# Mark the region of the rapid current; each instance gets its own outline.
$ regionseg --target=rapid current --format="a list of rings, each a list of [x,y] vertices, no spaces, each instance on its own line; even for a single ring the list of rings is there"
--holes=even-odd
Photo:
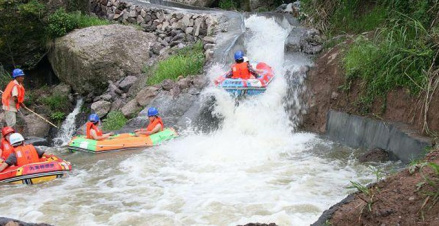
[[[212,85],[203,91],[201,98],[214,96],[216,100],[213,114],[223,119],[218,129],[208,134],[195,132],[188,128],[179,132],[181,136],[161,146],[140,150],[99,154],[71,153],[61,148],[49,148],[48,151],[72,162],[74,168],[67,177],[50,182],[31,186],[23,185],[0,185],[0,215],[29,222],[43,222],[61,226],[84,225],[234,225],[250,223],[275,223],[279,225],[308,225],[316,221],[323,211],[356,190],[349,188],[351,181],[366,183],[374,181],[378,171],[387,172],[395,167],[393,163],[370,166],[359,163],[356,159],[358,151],[330,142],[313,133],[298,132],[291,117],[294,108],[300,105],[299,96],[288,97],[288,81],[285,75],[312,63],[306,56],[299,54],[285,56],[284,44],[289,32],[272,19],[256,16],[251,16],[244,21],[248,33],[245,38],[246,55],[254,62],[264,61],[273,67],[277,77],[264,94],[243,100],[238,106],[228,94]],[[223,65],[213,65],[206,74],[211,80],[228,69]],[[304,78],[293,78],[300,82]]]

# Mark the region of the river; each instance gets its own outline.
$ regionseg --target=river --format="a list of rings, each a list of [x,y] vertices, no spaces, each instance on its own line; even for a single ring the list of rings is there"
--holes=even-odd
[[[289,89],[286,74],[312,62],[302,54],[284,55],[284,42],[290,30],[281,27],[274,20],[252,15],[244,21],[248,33],[245,39],[246,55],[254,62],[264,61],[273,66],[277,77],[263,95],[242,100],[238,106],[232,98],[223,91],[211,86],[203,90],[202,97],[215,95],[216,103],[213,113],[223,119],[218,129],[208,134],[194,132],[190,128],[180,132],[180,137],[161,146],[142,150],[108,153],[94,155],[86,153],[71,153],[61,148],[49,148],[48,152],[56,154],[72,162],[74,168],[67,177],[50,182],[31,186],[21,185],[1,185],[0,216],[10,217],[28,222],[43,222],[55,225],[234,225],[253,222],[266,223],[274,222],[279,225],[308,225],[316,221],[322,212],[356,190],[349,188],[351,180],[366,183],[376,180],[376,171],[388,172],[396,167],[395,163],[374,164],[374,168],[356,161],[359,151],[330,142],[315,134],[298,131],[290,117],[292,105],[287,97]],[[212,79],[227,70],[222,65],[215,65],[206,73]],[[300,81],[304,78],[294,78]]]

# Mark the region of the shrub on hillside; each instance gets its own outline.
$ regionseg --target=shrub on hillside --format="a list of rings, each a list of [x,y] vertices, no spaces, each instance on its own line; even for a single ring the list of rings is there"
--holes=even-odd
[[[179,50],[177,53],[171,56],[165,60],[158,63],[158,65],[152,70],[144,69],[144,71],[149,71],[151,74],[147,81],[147,85],[152,85],[161,83],[164,79],[170,79],[174,80],[181,76],[195,75],[201,73],[203,69],[205,58],[203,51],[203,47],[201,42],[198,42],[192,46],[189,46]]]
[[[121,111],[111,111],[103,121],[103,129],[107,131],[111,131],[120,129],[126,124],[127,120]]]

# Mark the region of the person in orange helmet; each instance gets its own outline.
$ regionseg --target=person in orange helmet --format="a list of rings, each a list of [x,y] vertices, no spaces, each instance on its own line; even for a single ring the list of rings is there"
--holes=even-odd
[[[1,162],[7,159],[12,152],[13,154],[14,149],[10,143],[9,140],[10,135],[13,133],[15,133],[15,130],[11,127],[4,127],[1,132],[2,132],[2,136],[0,150],[0,162]]]
[[[235,60],[236,64],[232,65],[232,69],[226,74],[226,78],[239,79],[237,78],[246,79],[253,79],[258,77],[258,73],[252,67],[248,62],[248,61],[249,60],[245,61],[244,53],[241,51],[237,51],[234,55]]]
[[[10,143],[14,148],[14,152],[10,154],[6,161],[0,164],[0,173],[9,166],[15,165],[18,166],[22,166],[27,164],[39,162],[44,155],[44,151],[39,150],[31,144],[27,145],[24,143],[24,139],[22,135],[18,133],[12,133],[10,136]]]

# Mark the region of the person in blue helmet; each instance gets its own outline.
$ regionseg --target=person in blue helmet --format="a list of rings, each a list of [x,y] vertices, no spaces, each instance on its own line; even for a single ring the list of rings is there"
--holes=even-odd
[[[102,140],[106,139],[112,135],[114,134],[112,132],[105,134],[103,134],[102,130],[98,127],[100,123],[100,119],[98,115],[96,114],[92,114],[89,116],[89,120],[86,124],[86,135],[87,139]]]
[[[248,62],[248,60],[245,60],[244,53],[241,51],[236,51],[234,55],[235,63],[232,67],[230,71],[226,74],[226,78],[241,79],[253,79],[258,77],[257,73]]]
[[[13,80],[8,84],[2,94],[2,107],[5,112],[5,121],[7,126],[15,128],[16,122],[16,114],[20,107],[25,106],[24,103],[25,93],[25,89],[23,85],[25,75],[22,69],[14,69],[12,73]]]
[[[158,132],[163,131],[164,127],[163,121],[162,121],[161,117],[158,116],[159,113],[157,109],[153,107],[150,107],[148,110],[148,115],[149,123],[146,129],[139,129],[135,130],[135,133],[138,135],[144,134],[145,135],[150,135]]]

